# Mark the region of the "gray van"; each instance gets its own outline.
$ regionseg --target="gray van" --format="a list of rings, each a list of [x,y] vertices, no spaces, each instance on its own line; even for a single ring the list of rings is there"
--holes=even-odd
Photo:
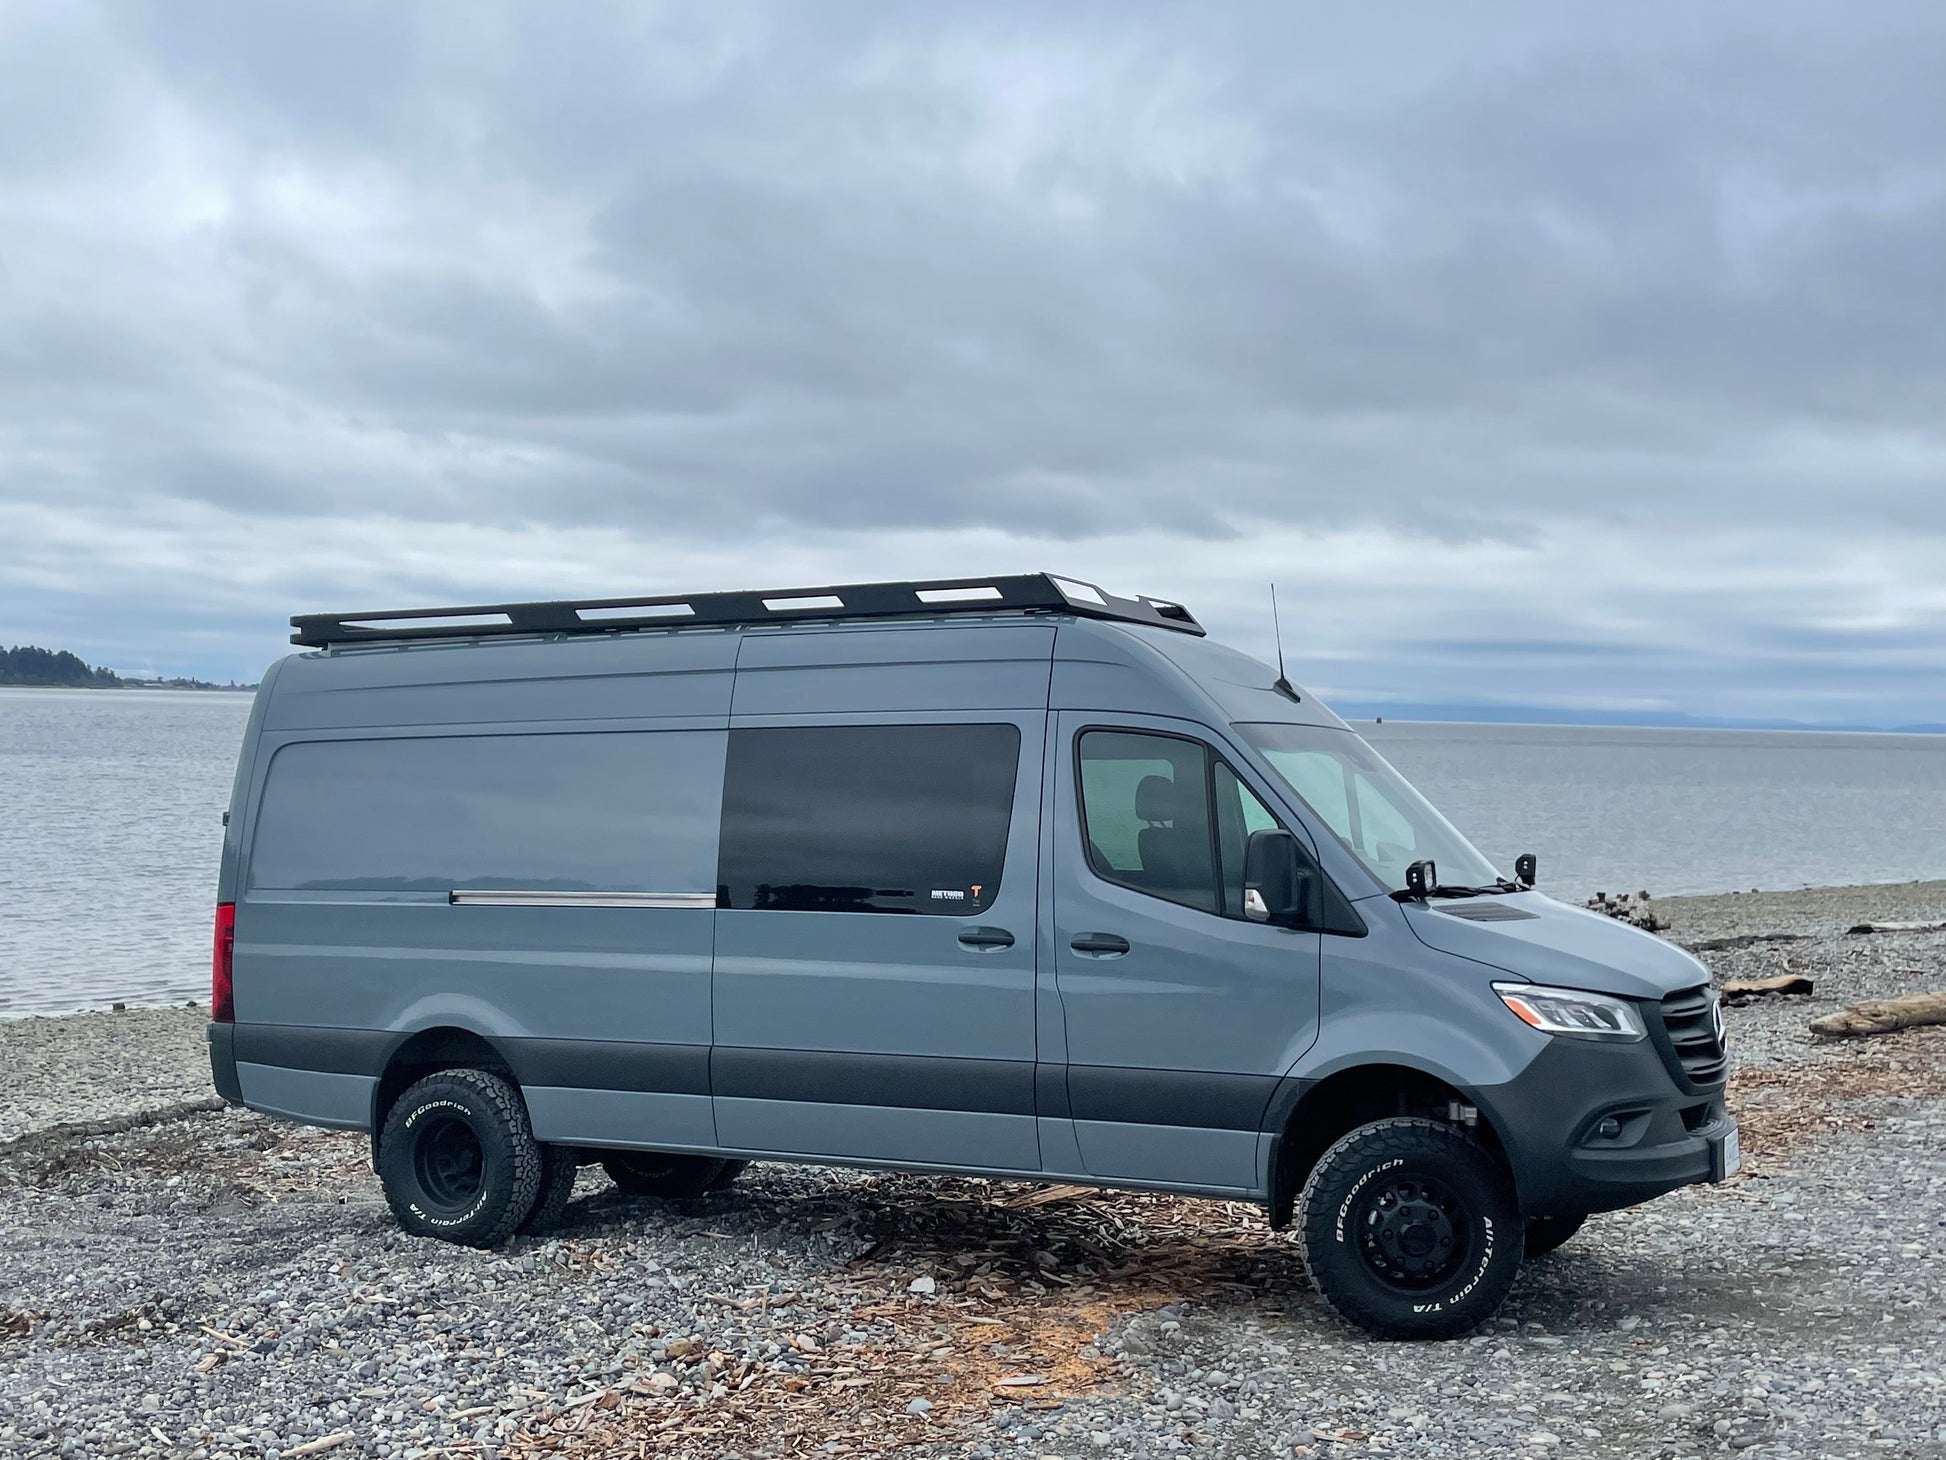
[[[1333,712],[1259,661],[1212,642],[1182,606],[1042,574],[980,579],[295,617],[296,652],[264,676],[240,755],[221,867],[210,1046],[216,1087],[227,1100],[302,1122],[371,1132],[374,1168],[408,1231],[483,1246],[555,1219],[582,1164],[598,1162],[628,1192],[682,1199],[724,1187],[751,1159],[967,1173],[1259,1201],[1275,1228],[1296,1221],[1308,1270],[1336,1312],[1378,1336],[1452,1336],[1493,1314],[1523,1260],[1565,1242],[1585,1217],[1735,1171],[1722,1019],[1704,967],[1665,941],[1534,892],[1530,857],[1507,880]]]

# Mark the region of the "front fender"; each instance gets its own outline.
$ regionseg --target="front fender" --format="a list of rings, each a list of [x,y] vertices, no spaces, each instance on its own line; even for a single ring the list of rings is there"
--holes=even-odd
[[[1312,1082],[1357,1065],[1398,1064],[1423,1071],[1465,1091],[1500,1084],[1521,1073],[1548,1045],[1550,1040],[1511,1015],[1492,988],[1493,971],[1473,961],[1428,948],[1407,928],[1396,904],[1379,897],[1358,904],[1371,929],[1364,939],[1326,937],[1322,942],[1319,1036],[1287,1072],[1291,1078]]]
[[[1266,1111],[1260,1146],[1259,1175],[1275,1216],[1280,1207],[1280,1148],[1300,1102],[1323,1081],[1356,1069],[1401,1069],[1434,1079],[1460,1093],[1505,1146],[1508,1137],[1492,1097],[1532,1065],[1551,1042],[1510,1014],[1491,988],[1493,972],[1470,960],[1427,948],[1405,925],[1396,905],[1383,898],[1364,900],[1359,906],[1370,928],[1364,939],[1325,937],[1321,948],[1320,1031],[1313,1044],[1293,1061]]]

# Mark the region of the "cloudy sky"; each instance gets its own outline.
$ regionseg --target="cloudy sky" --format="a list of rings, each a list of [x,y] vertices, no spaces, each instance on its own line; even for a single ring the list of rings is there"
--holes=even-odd
[[[888,4],[115,4],[0,2],[0,640],[64,646],[117,668],[253,678],[280,651],[292,611],[1049,569],[1186,601],[1225,638],[1267,652],[1266,583],[1280,584],[1294,677],[1347,701],[1461,702],[1889,723],[1946,718],[1946,9],[1938,1],[1466,6]]]

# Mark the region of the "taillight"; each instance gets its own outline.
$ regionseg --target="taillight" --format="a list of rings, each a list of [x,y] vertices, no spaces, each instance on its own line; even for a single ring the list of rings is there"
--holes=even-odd
[[[235,904],[217,904],[215,915],[212,972],[211,1018],[216,1022],[234,1023],[233,974]]]

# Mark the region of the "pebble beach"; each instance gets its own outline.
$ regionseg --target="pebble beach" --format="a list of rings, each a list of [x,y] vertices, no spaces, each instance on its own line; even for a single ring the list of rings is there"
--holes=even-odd
[[[201,1008],[135,1009],[0,1023],[0,1453],[9,1456],[477,1456],[608,1455],[1271,1456],[1946,1455],[1946,1027],[1844,1042],[1813,1039],[1808,1020],[1863,998],[1946,986],[1946,932],[1847,933],[1861,923],[1946,921],[1946,882],[1653,900],[1668,937],[1696,950],[1718,979],[1803,974],[1816,991],[1731,1009],[1732,1102],[1743,1124],[1747,1166],[1735,1180],[1595,1219],[1559,1253],[1529,1264],[1501,1316],[1470,1338],[1435,1344],[1377,1344],[1335,1323],[1310,1288],[1294,1246],[1247,1206],[1061,1188],[758,1164],[722,1194],[680,1204],[626,1198],[589,1167],[557,1229],[483,1253],[403,1237],[391,1222],[359,1136],[308,1130],[217,1105],[208,1086]]]

